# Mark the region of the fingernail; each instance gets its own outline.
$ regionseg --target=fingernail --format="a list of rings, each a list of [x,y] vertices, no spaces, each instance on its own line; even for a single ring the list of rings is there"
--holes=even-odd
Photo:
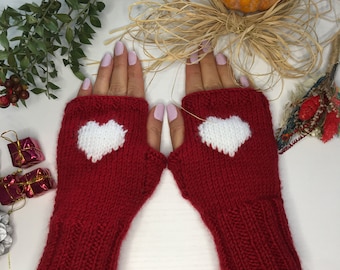
[[[225,54],[219,53],[215,56],[217,65],[223,65],[227,64],[227,60],[225,56],[223,55]]]
[[[239,79],[242,86],[245,87],[249,87],[250,85],[248,78],[245,76],[240,76],[240,79]]]
[[[102,58],[101,65],[102,67],[106,67],[110,65],[112,60],[112,57],[110,53],[105,53],[104,57]]]
[[[168,121],[171,122],[177,118],[177,110],[176,106],[172,104],[168,104],[166,108],[167,113]]]
[[[211,46],[210,42],[205,40],[205,41],[202,42],[202,49],[204,53],[206,53],[210,51],[211,47]]]
[[[135,65],[137,61],[137,56],[135,52],[134,51],[130,51],[128,54],[128,62],[130,66]]]
[[[157,104],[154,111],[154,118],[160,121],[163,121],[164,114],[165,108],[166,107],[162,104]]]
[[[124,50],[124,46],[122,42],[120,41],[118,41],[115,46],[114,52],[115,56],[118,56],[123,54]]]
[[[91,82],[89,78],[85,78],[82,84],[81,89],[84,90],[88,90],[90,88]]]
[[[199,63],[198,62],[198,54],[199,53],[195,52],[191,54],[190,59],[190,63],[195,64]]]

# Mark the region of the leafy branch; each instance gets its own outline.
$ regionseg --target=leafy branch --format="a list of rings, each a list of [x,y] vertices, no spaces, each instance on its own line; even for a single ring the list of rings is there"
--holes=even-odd
[[[40,5],[33,3],[26,3],[16,9],[9,7],[5,8],[0,16],[0,81],[5,82],[9,74],[15,75],[21,79],[22,83],[30,86],[31,90],[29,90],[35,94],[45,93],[48,98],[58,98],[53,92],[61,88],[52,81],[58,76],[58,71],[53,60],[57,53],[62,56],[62,59],[65,66],[69,66],[73,73],[80,79],[84,79],[84,76],[80,69],[82,65],[81,60],[86,56],[83,49],[83,45],[90,45],[95,32],[94,27],[100,28],[101,26],[99,15],[106,6],[103,2],[95,0],[67,0],[63,1],[51,0],[43,0]]]

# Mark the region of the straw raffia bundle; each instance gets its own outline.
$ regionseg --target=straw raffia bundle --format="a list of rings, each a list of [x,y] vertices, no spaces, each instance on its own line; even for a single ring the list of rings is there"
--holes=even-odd
[[[298,78],[310,73],[321,66],[322,60],[322,46],[318,39],[316,31],[316,23],[322,14],[318,7],[318,3],[308,0],[284,0],[278,1],[267,10],[260,12],[247,14],[228,9],[221,0],[192,1],[188,0],[164,0],[160,2],[150,1],[139,1],[131,5],[129,9],[131,24],[114,30],[110,34],[114,35],[111,39],[107,40],[107,44],[117,39],[117,34],[120,34],[120,38],[131,38],[142,46],[146,57],[145,61],[149,61],[149,65],[145,66],[145,71],[157,71],[168,66],[175,61],[186,63],[190,55],[201,50],[203,40],[211,43],[212,47],[226,53],[233,68],[244,74],[253,75],[274,75],[280,78]],[[252,73],[251,70],[257,59],[260,59],[268,64],[270,70],[264,74]],[[333,7],[329,6],[329,10],[322,13],[327,13]],[[202,59],[205,54],[199,54]],[[134,16],[136,10],[140,11]]]

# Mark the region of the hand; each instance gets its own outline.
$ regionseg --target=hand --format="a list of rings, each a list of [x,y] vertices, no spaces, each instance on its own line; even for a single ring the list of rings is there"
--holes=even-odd
[[[226,58],[223,54],[217,54],[216,57],[212,53],[208,53],[199,63],[197,55],[193,55],[190,60],[192,64],[186,66],[186,76],[185,87],[186,95],[199,91],[228,88],[235,88],[240,87],[234,79],[233,71]],[[180,110],[171,104],[167,106],[171,139],[174,151],[184,142],[184,122]],[[248,87],[249,83],[246,77],[242,76],[239,80],[243,87]]]
[[[114,56],[108,53],[105,54],[99,67],[97,77],[93,86],[89,79],[85,79],[78,92],[78,96],[100,95],[115,96],[129,96],[139,98],[144,98],[144,83],[142,67],[140,62],[135,52],[131,51],[129,53],[122,42],[117,42],[114,51]],[[147,139],[149,146],[159,151],[161,138],[162,122],[154,117],[154,114],[156,107],[153,107],[150,111],[147,124]],[[161,106],[159,110],[163,110]]]

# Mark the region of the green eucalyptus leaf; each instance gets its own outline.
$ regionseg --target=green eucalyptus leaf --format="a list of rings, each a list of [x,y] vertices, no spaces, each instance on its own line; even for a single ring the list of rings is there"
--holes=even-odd
[[[9,53],[8,57],[7,61],[8,59],[8,63],[11,68],[16,68],[17,66],[16,58],[15,57],[13,53]]]
[[[91,44],[91,43],[88,37],[85,33],[79,33],[79,41],[84,44]]]
[[[73,59],[77,59],[81,58],[86,57],[85,53],[84,52],[81,48],[77,48],[73,49],[70,53],[70,54],[72,58]]]
[[[30,73],[26,73],[25,76],[26,74],[27,81],[33,85],[35,85],[35,80],[32,74]]]
[[[83,31],[87,33],[93,34],[96,33],[94,29],[87,23],[84,23],[83,27]]]
[[[56,90],[60,89],[60,87],[51,82],[48,82],[46,85],[48,89]]]
[[[79,2],[76,0],[66,0],[65,3],[66,1],[67,5],[73,9],[78,10],[79,8]]]
[[[27,11],[25,12],[41,13],[41,7],[40,7],[35,3],[29,4],[31,3],[26,3],[18,8],[20,9],[18,10]]]
[[[9,16],[13,18],[21,17],[23,15],[15,9],[11,7],[7,7],[3,12],[7,14]]]
[[[9,42],[7,37],[7,33],[6,32],[2,32],[0,35],[0,45],[6,50],[10,49],[9,48]]]
[[[24,99],[20,99],[20,103],[21,102],[23,106],[27,107],[26,101]]]
[[[57,70],[53,70],[52,72],[49,72],[49,76],[52,78],[56,78],[58,74]]]
[[[29,66],[30,62],[28,57],[26,56],[24,56],[20,61],[21,68],[25,70]]]
[[[7,60],[8,56],[8,52],[6,51],[4,51],[0,50],[0,60]]]
[[[35,32],[41,37],[45,36],[44,35],[44,29],[41,25],[38,25],[37,27],[36,25]]]
[[[55,17],[59,20],[64,23],[68,23],[72,21],[72,18],[67,14],[54,14]]]
[[[94,16],[90,16],[90,21],[92,25],[99,28],[101,27],[101,23],[98,17]]]
[[[67,27],[65,35],[66,39],[69,44],[71,43],[74,37],[74,34],[72,29],[70,28],[72,27]]]
[[[44,25],[46,28],[47,29],[51,31],[52,32],[57,32],[58,30],[58,25],[55,20],[54,20],[51,18],[44,18]]]
[[[33,75],[38,76],[39,74],[37,69],[36,66],[32,66],[32,67],[31,71]]]
[[[105,3],[103,2],[99,2],[101,1],[97,2],[97,8],[99,12],[102,12],[103,11],[105,7]]]
[[[58,99],[58,97],[56,95],[49,93],[49,97],[53,99]]]
[[[35,18],[35,17],[30,15],[26,15],[26,19],[28,24],[37,24],[38,22],[37,18]]]
[[[36,87],[37,88],[34,88],[30,91],[33,92],[35,94],[40,94],[46,92],[46,89],[44,89]]]
[[[64,46],[62,47],[61,48],[61,54],[62,56],[66,54],[68,52],[69,48]]]
[[[73,73],[76,77],[82,81],[85,79],[85,75],[81,72],[80,73],[79,69],[73,69],[71,68],[73,72]]]
[[[70,64],[69,60],[67,59],[63,59],[64,66],[66,66]]]
[[[27,45],[28,49],[34,54],[38,54],[39,53],[38,50],[37,46],[32,42],[28,42]]]
[[[2,71],[4,70],[0,69],[0,79],[3,81],[7,80],[6,79],[6,73]]]

